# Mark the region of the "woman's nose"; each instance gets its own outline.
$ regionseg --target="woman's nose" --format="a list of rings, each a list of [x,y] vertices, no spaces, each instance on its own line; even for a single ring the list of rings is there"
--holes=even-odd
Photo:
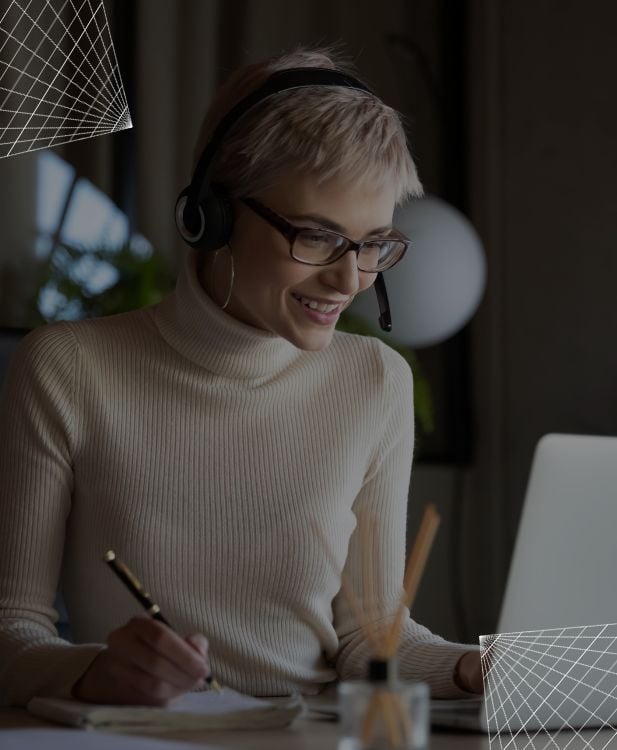
[[[359,273],[357,263],[357,254],[352,251],[348,251],[340,258],[335,262],[325,267],[326,280],[329,285],[337,290],[339,293],[351,296],[357,293],[359,289]]]

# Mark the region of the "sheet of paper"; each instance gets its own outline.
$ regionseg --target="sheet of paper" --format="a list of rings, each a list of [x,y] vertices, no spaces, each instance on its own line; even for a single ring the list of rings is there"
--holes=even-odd
[[[228,688],[224,688],[220,693],[210,690],[210,691],[186,693],[175,700],[165,710],[172,712],[185,712],[210,715],[264,708],[270,700],[256,698],[239,693]]]
[[[3,750],[220,750],[219,746],[189,743],[119,735],[112,735],[94,731],[83,732],[75,729],[36,729],[2,730],[0,744]]]

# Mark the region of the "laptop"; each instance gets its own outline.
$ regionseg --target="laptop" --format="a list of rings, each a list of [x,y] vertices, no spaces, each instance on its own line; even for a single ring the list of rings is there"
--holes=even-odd
[[[432,701],[431,716],[432,726],[493,732],[568,729],[589,729],[617,725],[617,545],[614,540],[617,527],[617,437],[608,437],[550,434],[540,439],[535,452],[496,634],[481,637],[486,700]]]

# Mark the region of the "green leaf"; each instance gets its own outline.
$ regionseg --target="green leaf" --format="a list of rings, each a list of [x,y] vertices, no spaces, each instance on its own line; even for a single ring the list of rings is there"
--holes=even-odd
[[[79,301],[84,317],[99,317],[137,309],[158,302],[175,284],[175,275],[156,251],[147,257],[133,251],[129,243],[117,247],[78,247],[61,244],[55,246],[46,263],[40,270],[37,289],[33,300],[31,320],[35,321],[42,319],[47,322],[60,318],[71,303]],[[71,276],[75,265],[85,256],[109,263],[118,271],[118,280],[102,292],[94,294],[90,292],[85,282]],[[40,307],[40,295],[43,288],[50,280],[54,282],[59,292],[66,297],[66,304],[51,317],[45,317]]]

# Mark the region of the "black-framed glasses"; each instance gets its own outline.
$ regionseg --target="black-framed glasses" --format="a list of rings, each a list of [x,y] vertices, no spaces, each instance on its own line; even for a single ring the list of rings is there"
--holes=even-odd
[[[260,202],[250,197],[245,197],[240,200],[258,215],[281,233],[290,242],[290,255],[296,260],[302,263],[319,266],[331,264],[351,250],[356,253],[358,270],[374,273],[384,271],[392,267],[401,260],[411,243],[409,239],[396,230],[391,230],[391,235],[384,238],[376,238],[357,242],[339,233],[326,229],[295,226]]]

